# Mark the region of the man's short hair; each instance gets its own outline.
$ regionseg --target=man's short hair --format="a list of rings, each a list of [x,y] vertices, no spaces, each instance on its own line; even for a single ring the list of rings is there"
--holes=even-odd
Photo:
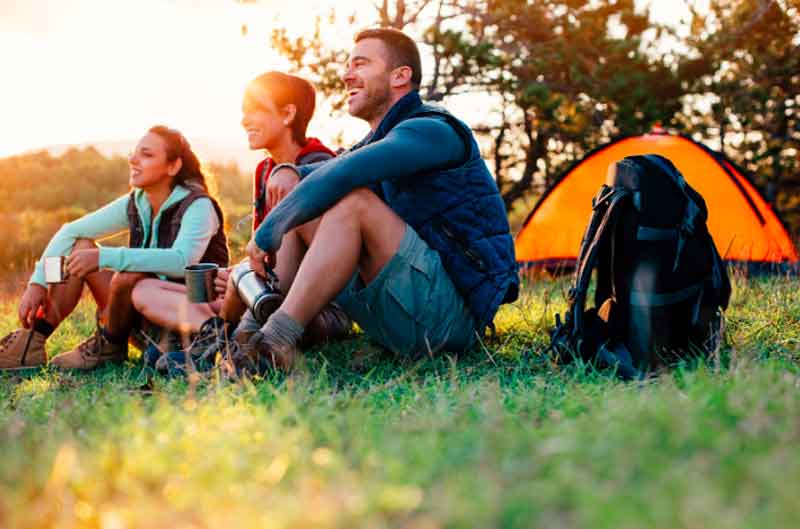
[[[255,78],[250,82],[264,90],[273,103],[280,109],[289,104],[293,104],[297,110],[294,119],[290,125],[294,141],[301,145],[306,144],[306,133],[308,124],[315,110],[315,90],[312,84],[308,81],[299,77],[276,71],[269,71]]]
[[[418,48],[413,39],[401,31],[393,28],[382,28],[372,28],[363,30],[357,33],[354,40],[358,42],[362,40],[374,38],[382,41],[389,53],[388,61],[390,68],[394,69],[402,66],[406,66],[410,67],[412,71],[411,82],[415,89],[420,87],[422,74],[420,56]]]

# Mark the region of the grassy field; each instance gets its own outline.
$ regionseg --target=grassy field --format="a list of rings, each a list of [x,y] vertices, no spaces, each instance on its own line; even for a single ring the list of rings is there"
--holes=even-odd
[[[587,368],[554,366],[543,353],[553,313],[563,309],[564,283],[543,282],[526,288],[521,302],[500,312],[497,339],[466,356],[444,356],[414,364],[389,356],[359,339],[309,352],[306,365],[291,375],[237,385],[211,380],[196,382],[155,378],[149,385],[138,361],[88,374],[63,374],[47,371],[27,376],[0,375],[0,527],[164,528],[168,527],[377,528],[541,527],[546,528],[791,528],[800,523],[800,281],[785,279],[738,280],[727,320],[728,337],[720,361],[678,370],[645,383],[625,384]],[[50,355],[71,347],[92,330],[91,306],[86,302],[49,342]],[[15,327],[13,299],[0,303],[0,333]]]

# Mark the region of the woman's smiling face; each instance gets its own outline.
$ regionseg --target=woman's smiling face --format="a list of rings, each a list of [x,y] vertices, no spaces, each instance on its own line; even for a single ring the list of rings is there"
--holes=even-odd
[[[241,124],[246,132],[250,149],[271,149],[278,141],[289,129],[287,117],[275,104],[263,88],[253,83],[247,88],[242,105],[242,115]]]
[[[180,168],[180,157],[172,161],[168,160],[166,141],[157,134],[149,132],[139,141],[135,149],[129,157],[129,185],[139,188],[146,188],[155,186],[172,179]]]

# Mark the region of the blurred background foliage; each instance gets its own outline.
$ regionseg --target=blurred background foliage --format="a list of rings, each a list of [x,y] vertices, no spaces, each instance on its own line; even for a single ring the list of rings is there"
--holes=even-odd
[[[643,1],[626,0],[374,0],[372,10],[349,15],[345,22],[355,30],[372,24],[400,28],[423,41],[428,67],[423,80],[423,97],[459,108],[458,101],[470,101],[483,117],[470,123],[481,136],[483,153],[512,212],[528,211],[536,197],[570,165],[590,150],[618,136],[645,133],[658,123],[672,132],[685,134],[720,150],[752,174],[756,182],[796,235],[800,226],[800,174],[798,170],[800,83],[800,0],[670,0],[670,9],[686,12],[680,24],[667,26],[653,22]],[[342,94],[340,79],[348,50],[331,49],[325,31],[342,15],[335,13],[317,19],[316,31],[294,36],[285,29],[274,30],[271,43],[326,94]]]
[[[22,274],[25,279],[49,240],[62,224],[77,218],[129,191],[127,159],[121,156],[105,157],[93,147],[70,149],[58,156],[42,151],[0,159],[0,223],[3,233],[0,249],[0,270]],[[219,199],[223,208],[230,245],[235,259],[240,256],[249,237],[251,222],[248,217],[251,206],[251,176],[241,172],[235,163],[221,165],[212,163],[204,167],[212,191]],[[127,233],[101,241],[108,245],[124,245],[127,241]]]
[[[421,42],[426,67],[422,95],[466,114],[479,137],[484,156],[499,185],[514,222],[523,217],[539,196],[568,166],[594,148],[621,135],[646,133],[659,124],[671,132],[684,134],[720,150],[749,172],[797,240],[800,226],[800,0],[708,0],[701,11],[693,1],[670,0],[686,12],[682,23],[667,26],[654,22],[640,2],[628,0],[372,0],[370,8],[351,14],[336,11],[315,20],[305,35],[277,28],[265,44],[280,50],[300,74],[310,78],[341,114],[343,107],[341,77],[349,49],[331,47],[330,33],[344,24],[355,32],[362,27],[378,25],[400,28]],[[0,249],[0,263],[11,269],[28,268],[60,224],[94,208],[127,191],[127,169],[124,157],[106,158],[92,149],[69,150],[57,158],[44,151],[0,160],[0,216],[5,232]],[[236,259],[249,235],[249,222],[236,223],[250,212],[250,168],[211,164],[208,168],[216,177]]]

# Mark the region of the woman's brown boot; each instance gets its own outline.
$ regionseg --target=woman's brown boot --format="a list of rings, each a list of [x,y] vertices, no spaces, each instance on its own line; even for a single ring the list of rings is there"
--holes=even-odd
[[[14,331],[0,340],[0,369],[7,370],[25,369],[38,367],[46,364],[47,360],[47,356],[45,346],[46,337],[42,334],[32,329],[19,329]]]

